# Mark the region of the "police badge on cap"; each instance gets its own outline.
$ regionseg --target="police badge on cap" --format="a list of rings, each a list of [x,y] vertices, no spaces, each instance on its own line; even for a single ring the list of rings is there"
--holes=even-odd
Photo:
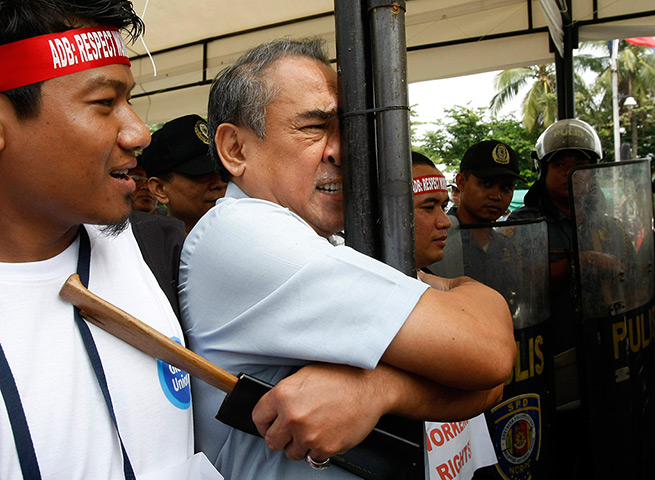
[[[510,160],[509,153],[507,148],[504,144],[500,143],[492,150],[492,157],[495,162],[502,165],[508,165]]]
[[[214,172],[214,165],[209,153],[209,140],[207,123],[200,115],[192,114],[176,118],[168,122],[159,130],[153,134],[151,143],[142,153],[142,163],[149,177],[158,176],[173,172],[191,175],[202,175]]]
[[[502,142],[495,140],[485,140],[475,144],[468,149],[465,154],[460,165],[460,171],[464,172],[468,171],[480,178],[487,178],[495,176],[510,176],[521,180],[525,180],[519,174],[518,156],[512,148]]]
[[[208,145],[210,141],[208,133],[208,125],[204,120],[200,119],[195,123],[194,130],[199,139]]]

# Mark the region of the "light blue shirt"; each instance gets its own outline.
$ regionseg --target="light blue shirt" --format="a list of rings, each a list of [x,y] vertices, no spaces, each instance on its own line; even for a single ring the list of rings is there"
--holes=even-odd
[[[297,215],[274,203],[249,197],[231,182],[224,197],[201,219],[187,237],[182,254],[180,272],[180,301],[184,329],[191,349],[231,373],[244,372],[274,384],[300,367],[311,362],[341,363],[368,369],[374,368],[428,286],[346,246],[333,246]],[[262,439],[230,428],[214,419],[225,394],[195,378],[192,384],[195,420],[196,447],[204,452],[227,479],[351,479],[356,477],[336,467],[320,471],[310,469],[305,463],[288,460],[283,453],[270,451]]]

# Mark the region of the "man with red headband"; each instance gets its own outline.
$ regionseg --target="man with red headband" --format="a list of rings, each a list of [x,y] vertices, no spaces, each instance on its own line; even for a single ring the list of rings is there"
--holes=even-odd
[[[453,480],[466,480],[472,478],[477,468],[497,463],[484,415],[481,414],[471,419],[453,423],[425,422],[427,456],[432,478],[449,478]],[[412,156],[413,188],[417,268],[429,272],[428,266],[443,259],[449,229],[451,225],[451,221],[446,212],[449,201],[446,179],[432,161],[424,155],[413,151]],[[462,278],[457,281],[474,282],[468,278]],[[460,459],[454,466],[453,458]]]
[[[134,41],[144,28],[128,0],[6,0],[0,1],[0,256],[0,392],[0,478],[101,478],[105,479],[166,478],[172,469],[189,468],[194,450],[188,375],[144,354],[82,320],[72,306],[57,295],[67,276],[77,272],[90,289],[174,339],[184,340],[175,312],[175,291],[166,291],[140,251],[135,226],[126,221],[130,212],[130,196],[136,185],[127,172],[136,166],[135,153],[149,144],[149,132],[128,103],[134,82],[120,30]],[[183,240],[183,230],[178,237],[166,237],[173,248]]]
[[[445,209],[449,202],[446,181],[443,175],[429,158],[417,152],[412,151],[412,160],[414,205],[417,268],[424,269],[432,263],[439,261],[443,258],[448,231],[451,225],[451,221],[446,214]]]

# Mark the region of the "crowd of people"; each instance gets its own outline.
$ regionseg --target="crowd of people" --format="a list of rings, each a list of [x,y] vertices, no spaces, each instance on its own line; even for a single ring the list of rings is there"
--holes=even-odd
[[[429,158],[412,151],[417,277],[408,276],[337,241],[344,228],[344,199],[336,74],[320,41],[280,39],[253,48],[216,76],[209,97],[208,122],[195,113],[170,120],[152,135],[128,103],[134,83],[122,37],[135,41],[145,27],[128,0],[0,0],[0,63],[4,66],[0,86],[0,307],[0,393],[0,478],[85,478],[132,479],[201,478],[239,479],[357,479],[354,471],[330,465],[331,459],[360,444],[387,414],[425,423],[424,478],[488,478],[498,457],[485,416],[500,400],[517,358],[509,286],[519,282],[512,267],[503,272],[485,270],[489,256],[510,264],[517,259],[510,240],[492,229],[468,230],[464,226],[494,222],[505,214],[520,175],[518,157],[510,145],[489,138],[470,147],[451,186]],[[573,309],[569,286],[572,230],[566,175],[573,166],[596,163],[603,157],[597,135],[585,122],[564,119],[548,128],[535,146],[542,174],[511,219],[547,217],[550,245],[551,311],[556,313],[555,355],[574,359]],[[62,284],[74,272],[95,293],[232,374],[247,373],[273,386],[251,413],[260,437],[248,434],[214,419],[226,394],[84,322],[78,310],[58,296]],[[570,409],[580,397],[568,387],[558,387],[558,405]],[[453,261],[462,261],[458,276],[439,276]]]

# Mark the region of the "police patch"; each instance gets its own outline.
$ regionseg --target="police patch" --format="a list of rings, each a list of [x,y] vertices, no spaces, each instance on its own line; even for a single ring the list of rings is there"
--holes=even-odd
[[[504,144],[500,143],[492,150],[492,157],[495,162],[499,164],[505,165],[509,163],[510,159],[509,152]]]
[[[532,463],[539,459],[541,436],[541,412],[539,395],[533,394],[524,394],[509,399],[493,408],[490,413],[495,425],[495,434],[493,441],[498,459],[497,470],[505,480],[529,480],[532,476]]]
[[[207,123],[199,119],[194,126],[194,130],[198,138],[206,144],[210,144],[210,140],[208,134],[208,127]]]

